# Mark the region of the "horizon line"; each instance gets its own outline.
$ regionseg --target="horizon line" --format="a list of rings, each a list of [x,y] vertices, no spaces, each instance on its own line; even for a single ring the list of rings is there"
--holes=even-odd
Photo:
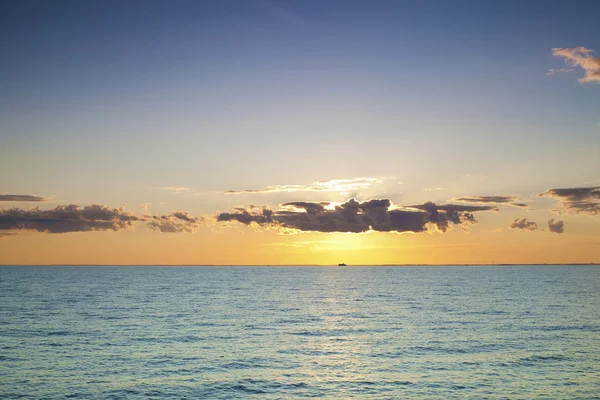
[[[334,267],[338,268],[357,267],[426,267],[430,266],[435,267],[454,267],[467,266],[471,267],[482,266],[568,266],[589,265],[600,266],[600,262],[591,262],[587,263],[581,262],[575,262],[573,263],[463,263],[441,264],[432,264],[428,263],[422,264],[366,264],[344,265],[342,266],[334,264],[0,264],[0,267]]]

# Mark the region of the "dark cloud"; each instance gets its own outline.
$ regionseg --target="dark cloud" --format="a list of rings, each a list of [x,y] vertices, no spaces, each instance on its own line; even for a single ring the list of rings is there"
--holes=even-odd
[[[518,218],[509,225],[510,228],[517,229],[533,231],[538,229],[538,227],[537,223],[532,221],[528,221],[527,218]]]
[[[290,202],[282,204],[283,207],[293,207],[303,209],[308,213],[311,214],[319,213],[324,211],[324,208],[330,204],[329,202],[322,202],[318,203],[297,201],[299,202]]]
[[[483,203],[504,204],[519,207],[527,207],[527,205],[523,203],[517,198],[513,196],[501,195],[493,195],[489,196],[466,196],[452,199],[453,201],[471,203]]]
[[[561,207],[568,212],[593,215],[600,215],[600,186],[595,187],[577,188],[549,189],[537,195],[538,196],[544,196],[553,197],[559,199]]]
[[[204,223],[204,219],[200,217],[192,217],[184,212],[173,212],[175,213],[168,214],[149,216],[146,217],[148,225],[152,230],[156,230],[165,233],[174,233],[185,232],[189,233],[193,232]]]
[[[31,195],[16,195],[8,194],[4,195],[0,194],[0,202],[41,202],[46,201],[46,199],[42,197]]]
[[[267,208],[263,208],[257,213],[257,207],[251,205],[250,210],[237,208],[238,212],[234,213],[222,213],[217,216],[217,221],[223,222],[232,221],[236,221],[247,225],[253,222],[260,224],[260,225],[273,222],[273,211]]]
[[[50,210],[43,210],[36,208],[29,210],[24,210],[16,208],[0,210],[0,230],[28,230],[51,233],[81,232],[90,231],[119,230],[129,227],[140,218],[123,209],[111,208],[96,204],[83,207],[75,205],[62,205]]]
[[[593,199],[600,200],[600,186],[595,187],[579,188],[550,189],[542,193],[538,194],[538,196],[548,196],[560,198],[561,200],[568,201],[580,201],[589,200]]]
[[[435,224],[440,231],[445,232],[451,224],[467,224],[476,222],[473,212],[495,210],[496,208],[489,206],[476,206],[447,204],[437,205],[430,202],[401,209],[394,208],[390,209],[392,205],[390,199],[378,199],[362,202],[352,199],[331,208],[331,203],[323,202],[291,202],[282,204],[281,207],[300,209],[294,210],[287,209],[276,211],[265,208],[238,209],[236,213],[222,213],[217,216],[217,221],[237,221],[247,225],[253,222],[260,225],[273,224],[281,227],[305,231],[328,232],[347,232],[356,233],[365,232],[370,230],[388,232],[422,232],[427,231],[427,223]]]
[[[447,204],[437,205],[431,202],[428,202],[421,205],[414,205],[409,207],[427,211],[429,219],[429,222],[434,223],[440,231],[445,232],[449,227],[450,223],[454,224],[458,224],[462,223],[467,224],[476,222],[476,221],[472,212],[497,210],[497,208],[492,206],[457,205],[453,204]]]
[[[555,221],[554,219],[550,219],[549,221],[548,219],[548,228],[550,232],[554,232],[555,233],[560,234],[564,233],[564,222],[562,221]]]

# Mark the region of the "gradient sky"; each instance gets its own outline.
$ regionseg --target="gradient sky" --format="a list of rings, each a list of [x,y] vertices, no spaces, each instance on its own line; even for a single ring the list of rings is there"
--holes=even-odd
[[[19,1],[2,1],[0,8],[0,264],[327,264],[600,262],[600,5],[594,1],[258,1]],[[331,204],[311,218],[310,229],[287,218],[308,218],[308,208],[281,205],[290,202],[333,202],[340,205],[352,198],[363,203],[371,199],[390,199],[384,218],[399,210],[418,211],[426,221],[426,231],[389,232],[359,212],[359,222],[351,222]],[[496,210],[474,210],[475,223],[462,210],[458,222],[436,227],[431,212],[408,207],[434,201],[442,215],[439,205],[490,206]],[[260,220],[263,207],[276,213],[273,220]],[[81,207],[64,213],[55,208],[72,204]],[[357,229],[364,233],[345,233],[347,221]],[[96,204],[99,216],[82,208]],[[240,221],[245,212],[254,222]]]

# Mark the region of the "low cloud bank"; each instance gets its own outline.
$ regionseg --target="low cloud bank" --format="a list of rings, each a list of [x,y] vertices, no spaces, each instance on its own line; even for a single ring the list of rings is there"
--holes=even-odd
[[[146,223],[150,229],[166,233],[193,232],[205,222],[203,217],[193,217],[184,212],[176,212],[169,214],[155,215],[135,214],[125,209],[125,207],[115,208],[95,204],[83,207],[72,205],[62,205],[52,209],[44,210],[37,207],[29,210],[25,210],[17,208],[5,209],[0,210],[0,237],[10,236],[20,231],[32,231],[55,234],[74,232],[105,231],[116,231],[132,228],[136,222]]]
[[[378,199],[362,202],[352,199],[341,204],[335,204],[327,202],[289,202],[281,205],[282,209],[274,211],[266,207],[258,207],[238,208],[235,212],[218,214],[217,221],[221,222],[236,221],[247,225],[254,223],[261,225],[277,225],[284,228],[310,232],[335,232],[358,233],[370,231],[391,232],[411,232],[416,233],[428,231],[427,224],[434,224],[440,232],[446,232],[451,225],[476,223],[473,212],[497,210],[494,206],[482,206],[445,204],[437,205],[431,202],[406,207],[401,209],[392,207],[390,199]]]
[[[95,204],[90,206],[80,207],[76,205],[62,205],[50,210],[44,210],[37,208],[26,210],[16,208],[0,210],[0,230],[28,230],[41,232],[54,233],[97,231],[111,230],[115,231],[128,228],[136,221],[141,219],[123,208],[111,208]]]

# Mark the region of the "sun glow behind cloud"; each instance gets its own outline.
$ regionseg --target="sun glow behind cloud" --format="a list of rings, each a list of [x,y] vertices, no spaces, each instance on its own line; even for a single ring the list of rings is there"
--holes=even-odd
[[[253,194],[285,193],[300,192],[338,192],[345,193],[367,189],[373,185],[382,183],[387,180],[392,180],[397,178],[391,177],[376,178],[372,177],[361,177],[352,179],[336,179],[325,181],[317,181],[310,184],[300,185],[285,185],[271,186],[259,189],[226,190],[223,194],[230,195]]]

